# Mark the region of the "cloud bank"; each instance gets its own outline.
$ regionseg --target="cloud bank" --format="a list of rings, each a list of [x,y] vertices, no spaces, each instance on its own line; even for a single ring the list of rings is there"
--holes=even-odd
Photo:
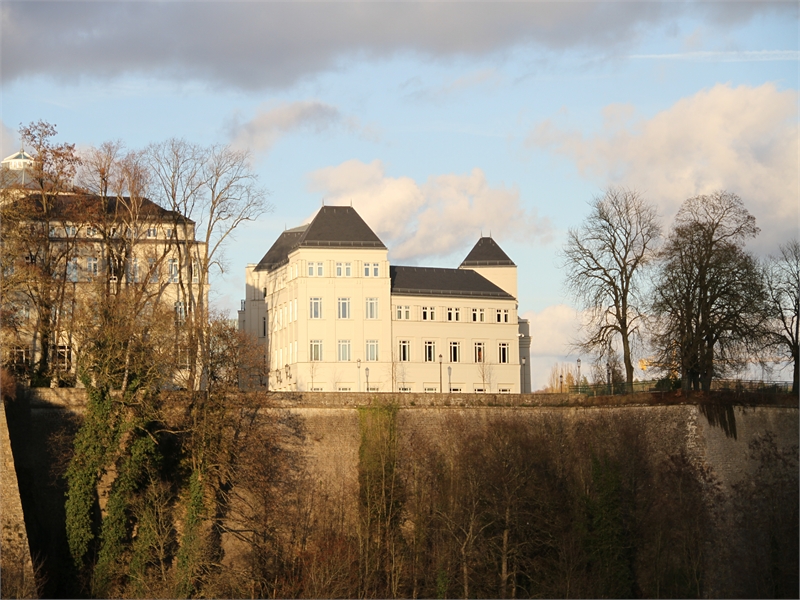
[[[322,194],[327,205],[353,205],[387,245],[394,260],[418,261],[425,257],[446,256],[453,252],[465,250],[482,234],[487,235],[491,232],[495,238],[526,240],[533,242],[550,240],[550,223],[545,219],[539,219],[535,212],[527,212],[521,205],[519,191],[515,188],[491,187],[481,169],[475,168],[470,174],[449,174],[432,176],[422,185],[410,178],[386,176],[382,161],[365,162],[350,160],[339,165],[314,171],[309,177],[309,189]]]
[[[268,152],[282,135],[305,129],[318,133],[335,128],[343,128],[348,131],[374,139],[378,136],[372,129],[362,126],[357,118],[344,116],[337,107],[318,101],[299,101],[262,109],[251,119],[245,122],[234,121],[229,132],[231,142],[235,147],[260,152]]]
[[[797,234],[800,223],[800,177],[798,173],[798,93],[792,90],[781,91],[770,83],[758,87],[718,85],[681,100],[651,118],[643,118],[630,106],[612,105],[604,109],[605,124],[599,133],[588,135],[558,126],[551,119],[542,123],[529,135],[528,144],[550,149],[571,159],[584,176],[636,188],[661,207],[662,214],[671,219],[686,198],[719,190],[727,190],[740,195],[763,229],[772,232],[778,239],[760,240],[759,245],[776,243]]]
[[[577,48],[595,54],[614,54],[631,46],[648,28],[668,23],[687,12],[724,26],[745,21],[764,11],[781,10],[795,16],[798,8],[791,2],[692,3],[674,2],[372,2],[327,3],[303,2],[168,2],[134,1],[100,2],[20,1],[10,0],[0,4],[2,28],[2,81],[9,82],[27,76],[45,76],[64,81],[76,81],[82,77],[106,78],[125,74],[159,76],[175,81],[197,80],[242,89],[258,89],[289,86],[304,77],[335,68],[351,57],[381,58],[408,51],[432,58],[487,55],[523,45],[555,51]]]

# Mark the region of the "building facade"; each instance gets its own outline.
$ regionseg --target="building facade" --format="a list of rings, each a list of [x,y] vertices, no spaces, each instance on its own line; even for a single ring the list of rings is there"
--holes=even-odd
[[[31,375],[43,362],[49,366],[40,374],[61,385],[74,381],[78,307],[92,302],[99,295],[128,293],[139,298],[139,304],[158,303],[174,311],[176,332],[201,295],[206,298],[208,289],[200,267],[205,245],[195,239],[194,223],[176,212],[165,209],[146,198],[111,196],[104,197],[74,189],[67,192],[35,189],[25,175],[33,160],[22,151],[3,160],[3,184],[0,194],[3,221],[2,252],[2,303],[3,321],[2,340],[3,364],[24,378]],[[176,347],[176,368],[186,361],[186,356]]]
[[[526,321],[517,318],[517,267],[492,238],[481,238],[458,269],[394,266],[388,262],[388,249],[351,206],[322,207],[310,224],[284,231],[258,263],[246,266],[246,295],[239,312],[239,327],[264,347],[270,389],[289,391],[342,391],[460,393],[516,393],[529,391],[529,358],[530,338]]]

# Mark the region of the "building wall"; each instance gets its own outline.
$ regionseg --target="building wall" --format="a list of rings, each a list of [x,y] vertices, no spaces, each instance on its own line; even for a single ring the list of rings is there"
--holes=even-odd
[[[448,392],[489,392],[520,393],[521,383],[519,329],[516,300],[512,299],[392,295],[387,249],[327,248],[300,247],[290,253],[288,263],[270,271],[257,271],[255,265],[248,265],[246,271],[246,297],[239,312],[239,326],[263,347],[269,370],[269,389],[285,391],[369,391]],[[516,292],[516,267],[500,267],[503,284]],[[377,318],[367,318],[367,299],[377,299]],[[434,343],[434,361],[425,361],[425,341]],[[340,319],[339,302],[349,300],[349,317]],[[312,299],[321,299],[321,317],[312,316]],[[460,356],[451,361],[451,344],[459,344]],[[349,343],[349,359],[340,354],[340,344]],[[483,344],[480,363],[476,358],[476,344]],[[400,347],[401,341],[408,344],[407,361]],[[321,361],[311,354],[319,351],[321,343]],[[378,277],[372,276],[375,263],[378,267]],[[365,265],[369,265],[370,276],[365,276]],[[323,276],[317,275],[321,263]],[[350,275],[345,274],[349,263]]]

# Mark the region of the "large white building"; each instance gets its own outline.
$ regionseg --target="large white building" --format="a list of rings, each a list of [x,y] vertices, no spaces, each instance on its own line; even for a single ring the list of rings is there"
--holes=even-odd
[[[390,266],[387,248],[351,206],[325,206],[309,224],[283,232],[259,263],[246,266],[246,297],[239,312],[239,328],[264,346],[271,390],[332,391],[495,393],[530,392],[528,322],[517,317],[517,267],[491,237],[481,237],[458,269]]]

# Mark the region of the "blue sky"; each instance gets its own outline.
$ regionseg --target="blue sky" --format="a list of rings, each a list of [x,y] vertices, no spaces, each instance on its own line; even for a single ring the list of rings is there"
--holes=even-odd
[[[512,3],[270,2],[2,2],[2,155],[17,149],[17,126],[42,118],[57,125],[60,139],[86,147],[119,138],[132,150],[174,136],[205,144],[224,143],[250,150],[262,185],[270,191],[274,211],[241,229],[227,252],[227,272],[214,278],[216,304],[233,313],[244,290],[244,265],[258,261],[282,229],[306,221],[322,203],[353,203],[390,248],[393,263],[456,266],[481,234],[491,234],[519,266],[519,309],[533,322],[533,384],[540,387],[554,361],[575,361],[567,344],[578,335],[575,303],[564,294],[558,256],[565,232],[585,219],[588,202],[610,184],[636,188],[658,206],[666,227],[685,198],[722,188],[739,194],[763,230],[752,250],[765,255],[798,232],[798,5],[794,2],[518,2]]]

